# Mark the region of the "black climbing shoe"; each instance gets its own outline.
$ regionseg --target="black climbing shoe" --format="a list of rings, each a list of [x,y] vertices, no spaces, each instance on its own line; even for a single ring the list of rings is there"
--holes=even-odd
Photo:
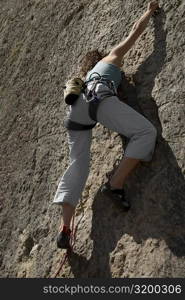
[[[111,183],[107,182],[101,188],[101,193],[105,195],[112,200],[115,205],[119,208],[120,208],[125,211],[128,211],[130,208],[130,204],[129,202],[125,197],[124,189],[111,189],[110,184]]]
[[[66,229],[64,232],[64,230],[59,233],[57,237],[57,247],[61,249],[69,249],[71,248],[70,243],[70,237],[71,231],[69,228],[66,232]]]

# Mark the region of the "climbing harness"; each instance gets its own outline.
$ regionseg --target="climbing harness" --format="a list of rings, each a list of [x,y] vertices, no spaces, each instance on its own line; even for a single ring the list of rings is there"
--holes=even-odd
[[[96,126],[96,123],[91,125],[86,125],[75,122],[69,119],[65,119],[67,120],[64,120],[64,124],[65,128],[66,128],[70,130],[87,130],[91,129]]]
[[[88,111],[90,118],[96,123],[89,125],[81,124],[73,121],[69,119],[65,120],[64,123],[65,128],[69,129],[70,130],[87,130],[91,129],[96,126],[97,120],[97,113],[100,102],[104,99],[112,96],[117,95],[116,89],[114,81],[109,80],[105,78],[95,71],[90,77],[89,80],[85,81],[85,82],[79,78],[74,78],[70,80],[66,83],[66,88],[64,92],[64,94],[65,102],[70,105],[73,105],[80,95],[82,92],[85,96],[85,100],[88,106]],[[101,83],[105,85],[109,88],[109,90],[102,92],[99,96],[97,90],[97,85]],[[92,79],[92,75],[95,75]],[[89,85],[91,85],[90,87],[89,89]]]
[[[91,74],[91,75],[88,81],[85,82],[86,87],[85,92],[85,96],[86,102],[89,103],[89,114],[90,118],[96,122],[97,122],[97,111],[100,103],[103,99],[117,95],[116,89],[114,81],[109,80],[100,75],[99,73],[95,72]],[[100,84],[101,83],[105,85],[110,89],[104,92],[100,95],[98,95],[98,93],[96,90],[98,84]],[[91,83],[92,81],[92,84],[90,88],[88,88],[88,84]],[[91,77],[93,75],[95,74],[97,75],[92,78]]]
[[[96,102],[102,99],[100,98],[102,97],[98,97],[96,90],[97,84],[101,83],[105,85],[110,88],[113,93],[113,94],[111,92],[111,96],[114,95],[117,95],[116,89],[114,81],[109,80],[100,75],[99,73],[95,72],[93,73],[92,73],[90,77],[88,81],[85,82],[86,89],[88,84],[88,83],[93,82],[93,83],[91,87],[87,93],[87,91],[85,92],[86,96],[86,102]],[[110,96],[110,92],[108,90],[107,92],[103,94],[103,98],[107,97],[105,96]],[[91,76],[95,74],[98,76],[91,78]]]

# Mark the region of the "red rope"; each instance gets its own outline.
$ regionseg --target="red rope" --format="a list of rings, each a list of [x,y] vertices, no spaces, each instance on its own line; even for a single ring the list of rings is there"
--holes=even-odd
[[[61,271],[63,267],[63,266],[65,263],[68,256],[68,249],[67,251],[63,257],[62,258],[58,269],[54,275],[53,278],[56,278]]]

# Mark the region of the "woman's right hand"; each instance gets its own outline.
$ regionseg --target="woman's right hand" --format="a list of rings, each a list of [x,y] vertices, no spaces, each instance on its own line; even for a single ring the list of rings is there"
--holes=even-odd
[[[154,13],[158,8],[159,10],[159,6],[158,1],[151,1],[148,5],[148,6],[147,10],[151,12],[152,13]]]

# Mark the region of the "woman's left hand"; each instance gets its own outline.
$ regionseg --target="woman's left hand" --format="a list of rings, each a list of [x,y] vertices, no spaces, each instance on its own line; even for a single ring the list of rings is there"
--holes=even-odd
[[[148,5],[148,6],[147,10],[151,12],[152,13],[154,13],[158,8],[159,10],[159,6],[158,1],[151,1]]]

